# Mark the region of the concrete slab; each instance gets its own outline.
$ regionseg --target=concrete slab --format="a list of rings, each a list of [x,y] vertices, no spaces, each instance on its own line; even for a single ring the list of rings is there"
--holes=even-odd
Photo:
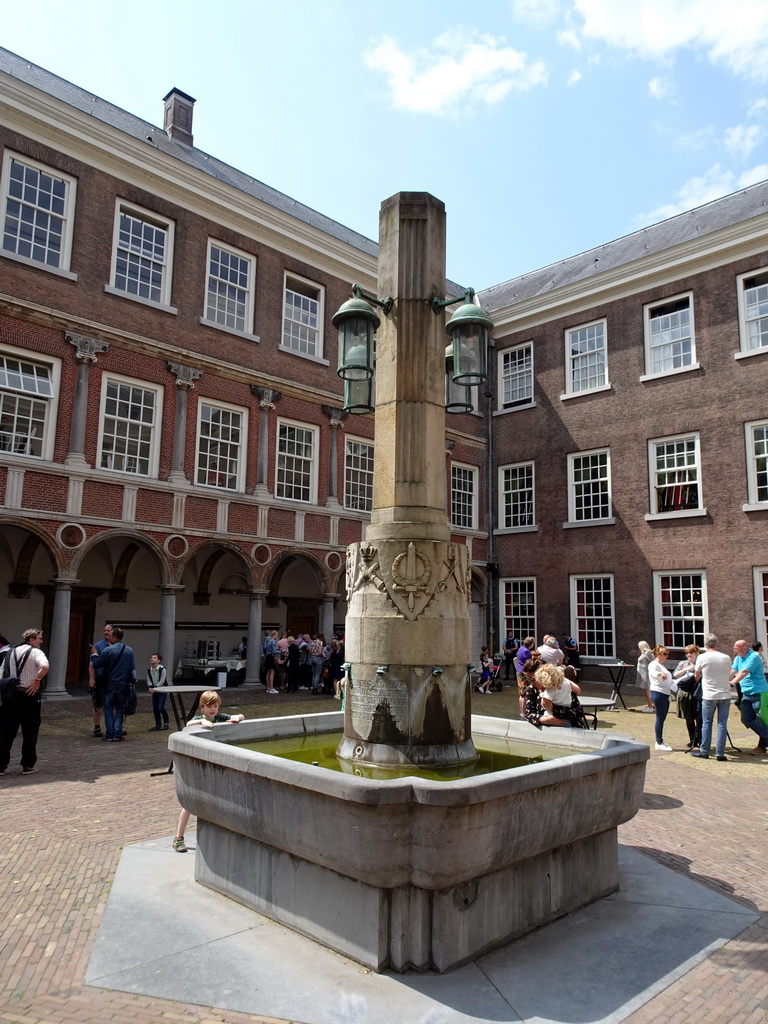
[[[759,916],[747,908],[627,847],[620,847],[621,891],[448,975],[376,975],[357,964],[194,883],[194,856],[173,853],[169,839],[132,845],[124,850],[86,975],[87,985],[313,1024],[390,1024],[394,1020],[425,1024],[617,1024],[701,960],[751,924]]]

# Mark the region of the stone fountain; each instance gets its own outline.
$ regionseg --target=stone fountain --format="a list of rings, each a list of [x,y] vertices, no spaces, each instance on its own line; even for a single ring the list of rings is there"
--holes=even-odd
[[[471,716],[468,665],[470,653],[469,580],[466,546],[451,542],[446,513],[444,329],[431,301],[444,295],[445,212],[442,203],[423,193],[402,193],[383,203],[380,224],[379,293],[395,299],[378,335],[374,505],[365,540],[348,549],[347,690],[343,720],[340,712],[253,721],[171,736],[179,801],[198,817],[195,879],[377,970],[447,970],[619,888],[616,826],[634,816],[641,801],[648,747],[624,737],[557,729],[562,756],[538,764],[445,783],[418,777],[418,769],[470,766],[477,756],[474,741],[545,744],[539,732],[527,723]],[[344,725],[337,753],[348,771],[337,773],[237,746],[244,741],[331,731]],[[383,780],[365,775],[413,765],[414,775]]]

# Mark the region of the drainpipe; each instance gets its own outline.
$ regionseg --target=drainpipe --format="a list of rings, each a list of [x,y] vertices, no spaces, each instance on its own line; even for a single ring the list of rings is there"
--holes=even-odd
[[[494,499],[493,472],[494,461],[493,452],[493,399],[496,367],[494,358],[495,346],[491,339],[489,347],[487,389],[484,393],[485,400],[486,452],[486,485],[485,489],[486,521],[488,530],[487,557],[488,592],[487,599],[487,631],[490,652],[492,656],[496,653],[495,637],[496,633],[496,590],[498,574],[495,566],[494,530],[496,515]]]

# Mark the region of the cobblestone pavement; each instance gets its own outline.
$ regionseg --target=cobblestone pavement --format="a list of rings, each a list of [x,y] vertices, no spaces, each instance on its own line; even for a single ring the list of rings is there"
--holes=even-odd
[[[18,764],[20,738],[14,748],[14,760],[0,783],[0,1023],[7,1024],[75,1024],[79,1022],[153,1024],[177,1021],[189,1024],[242,1024],[272,1019],[93,988],[83,985],[85,971],[123,845],[173,835],[178,809],[171,776],[150,777],[150,772],[168,766],[167,734],[147,731],[152,724],[148,696],[140,696],[138,714],[128,721],[129,736],[124,744],[103,743],[91,737],[90,701],[83,697],[44,702],[38,774],[22,778]],[[653,755],[648,767],[645,798],[639,815],[620,829],[621,841],[762,913],[758,921],[666,989],[628,1019],[633,1024],[765,1024],[768,1017],[768,760],[748,753],[755,741],[732,715],[730,733],[741,753],[728,752],[729,762],[695,761],[684,754],[684,724],[671,715],[664,735],[676,752]],[[331,698],[306,695],[268,697],[256,689],[226,691],[223,708],[236,707],[250,718],[339,708]],[[600,728],[652,741],[654,716],[639,713],[640,699],[635,690],[634,710],[603,714]],[[516,717],[516,687],[498,694],[474,695],[474,712]],[[585,691],[604,696],[606,691],[596,686]]]

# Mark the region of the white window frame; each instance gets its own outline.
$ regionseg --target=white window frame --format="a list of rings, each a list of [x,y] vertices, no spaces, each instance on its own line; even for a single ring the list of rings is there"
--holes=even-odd
[[[755,608],[756,639],[763,644],[764,648],[768,648],[768,609],[766,605],[768,598],[768,566],[753,567],[753,588]]]
[[[640,379],[642,381],[671,376],[699,369],[700,365],[697,360],[695,328],[693,292],[689,291],[644,305],[644,330],[645,372]],[[653,370],[653,359],[654,347],[651,343],[652,335],[651,327],[654,311],[687,299],[689,315],[691,348],[690,363],[669,369]]]
[[[168,312],[176,314],[178,310],[170,304],[172,287],[173,267],[175,223],[161,215],[121,199],[116,199],[110,277],[110,283],[104,287],[107,293],[129,299]],[[117,265],[119,248],[121,215],[125,212],[129,216],[166,231],[166,241],[164,258],[160,263],[163,269],[159,300],[139,295],[117,286]]]
[[[324,358],[324,327],[325,287],[317,282],[289,271],[284,271],[281,318],[281,330],[279,350],[300,357],[328,365],[328,360]],[[318,307],[317,316],[317,332],[316,349],[314,353],[303,352],[299,349],[285,343],[285,329],[286,321],[285,308],[287,291],[294,290],[288,287],[292,280],[316,291]]]
[[[372,439],[346,434],[344,450],[344,492],[343,505],[346,509],[363,514],[370,514],[373,503],[373,482],[374,470],[373,466],[374,452],[374,443]],[[355,490],[355,486],[351,482],[348,475],[349,471],[361,474],[370,472],[370,504],[365,500],[365,507],[350,504],[350,498]],[[348,466],[348,461],[351,454],[348,448],[350,444],[364,445],[370,449],[370,456],[372,467],[370,471]]]
[[[5,257],[76,281],[78,276],[70,271],[77,183],[75,178],[16,152],[6,149],[4,154],[0,184],[0,255]],[[65,187],[64,209],[60,217],[63,223],[59,265],[55,265],[19,253],[4,247],[5,228],[10,186],[11,165],[13,161],[30,169],[50,176],[64,183]]]
[[[610,384],[608,366],[607,335],[607,318],[601,318],[564,330],[565,360],[566,377],[565,382],[565,393],[560,396],[561,400],[588,395],[610,390]],[[591,351],[602,351],[603,382],[589,387],[575,388],[574,376],[575,362],[584,358],[585,352],[574,356],[572,349],[573,343],[572,336],[581,332],[588,332],[599,326],[602,328],[602,347]]]
[[[494,411],[494,415],[514,412],[535,406],[535,378],[534,355],[534,345],[531,340],[517,345],[500,350],[497,354],[498,386],[498,408]],[[529,349],[530,363],[530,397],[526,399],[520,399],[508,404],[504,402],[505,378],[504,368],[506,359],[525,349]]]
[[[746,358],[768,352],[768,333],[766,333],[766,344],[756,347],[750,347],[750,337],[749,328],[751,323],[761,320],[768,320],[768,315],[750,318],[746,298],[746,281],[755,278],[765,276],[767,280],[764,286],[768,290],[768,267],[762,267],[737,276],[737,290],[739,321],[740,349],[734,355],[735,359]]]
[[[753,511],[761,511],[768,508],[768,420],[745,422],[745,449],[747,476],[747,486],[748,502],[742,505],[742,510],[746,512]],[[766,482],[764,486],[767,495],[763,498],[759,497],[758,464],[760,459],[765,460],[765,466],[762,471],[766,476]],[[756,454],[756,447],[755,434],[758,429],[766,434],[763,439],[765,451],[762,455]]]
[[[204,293],[204,314],[198,319],[201,324],[253,341],[260,341],[253,332],[255,300],[255,288],[257,268],[257,258],[253,255],[226,244],[214,238],[208,238],[206,255]],[[245,303],[244,324],[242,328],[222,322],[215,317],[222,313],[213,309],[209,304],[209,286],[212,279],[211,268],[212,252],[214,248],[247,263],[247,284],[244,289],[241,285],[230,285],[245,292]],[[224,278],[213,278],[216,282],[225,283]]]
[[[533,460],[498,466],[498,528],[494,530],[495,534],[535,532],[538,528],[536,517],[536,492],[535,463]],[[526,525],[509,525],[506,506],[506,494],[518,494],[522,491],[510,491],[506,490],[505,472],[515,470],[524,470],[530,468],[531,478],[531,523]]]
[[[653,576],[655,633],[658,643],[668,647],[670,654],[674,651],[682,654],[684,647],[695,642],[699,647],[703,647],[703,640],[709,631],[707,583],[706,569],[682,569],[673,570],[654,571]],[[700,633],[691,632],[689,637],[684,638],[685,642],[678,646],[666,642],[663,623],[665,618],[663,614],[661,585],[663,577],[692,577],[701,576],[701,594],[702,616],[696,618],[701,618],[702,626]],[[693,616],[679,616],[683,619],[694,620]]]
[[[102,376],[97,456],[96,465],[100,472],[116,473],[122,476],[144,478],[157,478],[159,469],[160,438],[162,427],[164,389],[159,385],[117,374],[105,372]],[[152,426],[149,456],[149,468],[146,474],[135,471],[102,466],[105,421],[106,417],[107,389],[110,383],[129,386],[153,393],[155,397],[154,418]]]
[[[316,425],[304,422],[291,420],[286,418],[278,418],[276,432],[276,450],[274,488],[275,499],[279,501],[297,502],[303,505],[317,505],[319,462],[319,429]],[[312,449],[312,455],[310,461],[310,498],[306,499],[289,496],[280,496],[278,492],[280,484],[280,462],[281,458],[280,445],[281,428],[286,426],[301,429],[313,434]]]
[[[661,512],[651,511],[645,515],[645,521],[652,521],[679,518],[707,516],[707,510],[704,505],[700,435],[697,430],[690,433],[650,439],[648,443],[649,495],[649,509],[656,509],[656,449],[658,445],[693,440],[695,444],[695,459],[696,479],[699,503],[696,508],[674,510]],[[685,480],[677,486],[685,486]]]
[[[223,402],[207,397],[200,396],[197,405],[197,419],[195,441],[195,459],[194,482],[196,486],[209,488],[213,491],[221,493],[243,493],[245,488],[249,412],[247,408]],[[215,483],[199,482],[198,477],[202,470],[200,445],[201,439],[201,429],[203,418],[203,407],[211,408],[239,414],[241,418],[241,439],[239,443],[238,460],[235,488],[224,487]]]
[[[602,659],[616,659],[616,612],[614,575],[610,573],[580,573],[569,576],[570,592],[570,632],[577,640],[582,657],[587,662]],[[578,616],[578,583],[583,580],[607,580],[610,584],[610,652],[598,653],[593,653],[594,645],[590,650],[590,644],[584,637],[580,630],[579,623],[583,620],[596,620],[600,616]]]
[[[506,630],[512,629],[515,636],[522,642],[527,636],[537,636],[537,579],[533,576],[526,577],[507,577],[499,579],[499,636],[506,637]],[[511,589],[514,584],[532,584],[533,612],[533,627],[530,631],[524,630],[516,631],[516,627],[509,624],[515,617],[506,615],[506,600],[508,588],[511,594]],[[517,617],[521,619],[525,617],[521,616]]]
[[[451,529],[459,532],[474,531],[478,530],[478,467],[456,461],[451,461],[451,481],[450,498],[451,504],[450,519]],[[467,473],[471,482],[471,499],[470,503],[471,509],[471,525],[459,525],[454,520],[454,469]],[[468,494],[464,490],[462,494]]]
[[[7,457],[14,461],[28,459],[37,466],[42,461],[53,461],[60,393],[61,369],[62,362],[59,358],[11,346],[0,344],[0,355],[21,361],[35,363],[46,366],[50,370],[51,397],[38,395],[19,389],[1,387],[0,393],[22,394],[33,400],[43,401],[47,404],[44,429],[40,455],[34,455],[21,451],[14,450],[13,446],[6,448],[0,447],[0,459]]]
[[[615,518],[613,514],[612,499],[611,461],[610,448],[605,447],[571,453],[567,455],[568,465],[568,521],[563,524],[563,528],[615,525]],[[577,503],[576,482],[574,478],[574,473],[576,461],[602,455],[606,455],[606,476],[605,480],[607,493],[608,516],[590,518],[576,519]]]

